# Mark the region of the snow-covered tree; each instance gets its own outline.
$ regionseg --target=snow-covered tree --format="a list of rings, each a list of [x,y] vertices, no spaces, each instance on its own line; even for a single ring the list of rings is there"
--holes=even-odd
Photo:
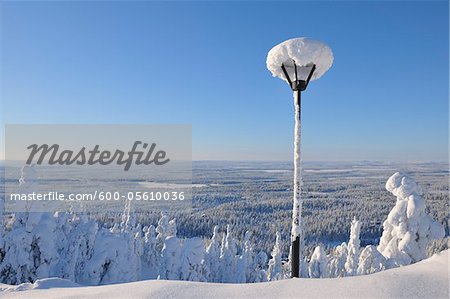
[[[312,278],[324,278],[328,277],[327,264],[328,263],[327,256],[322,246],[317,246],[314,250],[309,263],[309,277]]]
[[[397,197],[396,204],[389,214],[383,225],[383,232],[377,249],[387,258],[399,265],[407,265],[421,260],[426,258],[427,245],[434,239],[439,239],[444,237],[444,229],[426,213],[425,206],[425,202],[421,195],[423,190],[410,178],[397,172],[389,178],[386,184],[386,189]]]
[[[262,251],[256,255],[254,265],[254,269],[251,273],[253,274],[248,282],[263,282],[267,281],[267,274],[265,269],[267,264],[267,260],[268,258],[266,253]]]
[[[135,228],[133,233],[127,235],[130,242],[129,248],[130,262],[130,266],[132,273],[133,281],[141,279],[143,264],[142,266],[142,261],[141,257],[143,256],[144,248],[144,240],[143,231],[139,223]]]
[[[329,276],[332,277],[342,277],[346,276],[345,263],[346,265],[347,258],[347,254],[348,250],[347,245],[344,241],[343,243],[332,250],[332,254],[329,259],[329,263],[328,267],[329,271]]]
[[[271,281],[277,280],[282,278],[282,265],[281,258],[282,256],[280,240],[281,238],[280,234],[277,230],[276,235],[276,241],[274,247],[272,251],[272,257],[269,261],[267,275],[268,280]]]
[[[195,237],[193,238],[186,239],[183,245],[180,261],[181,266],[180,269],[181,280],[196,281],[206,281],[205,277],[206,275],[204,260],[205,254],[205,248],[202,239]]]
[[[31,282],[39,278],[44,278],[55,272],[55,268],[57,268],[59,258],[58,251],[57,227],[55,218],[52,213],[46,212],[35,212],[32,208],[33,202],[28,202],[24,205],[25,211],[16,213],[12,229],[4,238],[5,255],[1,264],[0,273],[3,282],[14,284],[22,282]],[[37,184],[37,174],[33,165],[30,166],[26,165],[22,169],[19,181],[19,192],[23,194],[27,194],[34,191]]]
[[[303,258],[304,259],[300,261],[300,277],[305,278],[309,277],[309,264],[305,255]]]
[[[218,226],[214,227],[213,235],[209,244],[206,250],[205,260],[205,264],[207,271],[207,280],[210,282],[218,282],[220,278],[219,274],[220,258],[220,247],[218,231]]]
[[[57,212],[54,215],[57,229],[56,232],[57,246],[56,250],[59,257],[57,264],[53,268],[53,273],[57,273],[58,277],[65,278],[75,282],[74,271],[74,267],[75,265],[73,255],[75,253],[70,250],[68,237],[72,230],[72,224],[70,221],[71,213]]]
[[[152,279],[158,276],[160,261],[160,254],[157,249],[156,233],[156,229],[152,224],[148,227],[144,227],[143,231],[144,233],[143,256],[142,258],[143,262],[143,266],[142,279]]]
[[[130,260],[129,242],[130,240],[121,234],[114,233],[106,229],[102,229],[97,233],[94,248],[94,253],[87,263],[83,277],[84,284],[95,285],[132,281],[135,274],[134,271],[135,271],[134,267],[130,267],[129,258]]]
[[[181,280],[181,266],[180,262],[181,258],[181,247],[179,239],[175,236],[168,236],[164,241],[161,257],[161,263],[160,274],[159,279],[176,280]]]
[[[68,255],[72,257],[71,265],[69,267],[73,269],[73,274],[75,278],[74,282],[81,282],[83,279],[86,272],[86,266],[94,254],[95,242],[98,231],[98,226],[97,222],[93,220],[89,220],[85,213],[82,213],[78,216],[73,214],[70,220],[71,226],[71,230],[67,237],[68,243]],[[70,270],[67,275],[72,275]]]
[[[135,229],[136,223],[134,206],[133,201],[127,200],[126,199],[124,207],[124,211],[121,216],[121,220],[120,227],[122,231],[127,231],[131,232]]]
[[[1,264],[1,269],[0,273],[2,282],[9,284],[18,284],[24,282],[32,282],[36,279],[35,264],[30,255],[32,254],[32,245],[33,239],[31,234],[25,230],[25,227],[20,227],[14,226],[12,230],[6,235],[4,241],[5,255]]]
[[[254,270],[253,257],[253,250],[252,245],[250,239],[251,235],[251,231],[246,231],[244,236],[242,252],[237,261],[237,265],[236,276],[237,282],[244,283],[254,278],[250,278]]]
[[[140,224],[135,225],[135,219],[132,202],[126,201],[124,211],[121,215],[121,220],[120,224],[114,223],[111,229],[103,228],[99,230],[96,223],[88,220],[86,215],[81,216],[78,224],[75,224],[74,232],[70,237],[80,239],[74,245],[76,253],[74,256],[77,260],[77,268],[81,268],[82,272],[76,275],[78,281],[84,284],[93,285],[126,282],[135,281],[141,278],[142,266],[142,257],[144,254],[144,238]]]
[[[169,221],[169,217],[165,214],[161,212],[161,217],[156,228],[157,236],[157,238],[156,236],[158,250],[161,251],[164,244],[165,239],[170,236],[176,236],[177,232],[176,224],[176,220],[174,219],[173,219]]]
[[[222,242],[220,260],[220,266],[221,282],[226,282],[231,283],[236,282],[236,252],[237,254],[236,242],[232,235],[230,225],[227,225],[227,230],[225,238]]]
[[[359,255],[360,251],[360,231],[361,225],[359,221],[354,218],[351,224],[350,235],[348,246],[348,250],[347,259],[345,265],[346,272],[348,276],[352,276],[356,275],[358,266]]]
[[[385,268],[385,259],[383,255],[377,250],[376,246],[372,245],[367,245],[361,252],[359,259],[359,263],[357,271],[357,275],[362,275],[369,274],[381,271]]]

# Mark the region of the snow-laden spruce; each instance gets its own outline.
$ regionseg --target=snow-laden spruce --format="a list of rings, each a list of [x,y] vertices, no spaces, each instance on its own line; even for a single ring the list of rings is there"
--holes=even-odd
[[[426,257],[426,250],[429,243],[434,239],[439,239],[444,237],[444,229],[426,213],[425,206],[425,202],[421,195],[423,190],[410,178],[397,172],[389,178],[386,184],[386,189],[397,197],[396,204],[389,214],[383,225],[383,232],[378,249],[386,258],[390,259],[398,265],[406,265],[420,261]]]
[[[347,259],[345,264],[345,268],[348,276],[356,275],[358,266],[359,255],[360,251],[360,235],[361,223],[354,218],[351,224],[350,239],[348,245],[348,250]]]
[[[267,272],[268,278],[268,280],[271,281],[278,280],[282,278],[282,266],[281,253],[282,255],[281,248],[280,240],[281,238],[280,234],[277,230],[276,235],[276,242],[272,252],[272,257],[269,262],[268,273]]]
[[[267,67],[274,77],[277,77],[287,81],[280,66],[283,64],[293,65],[293,61],[295,61],[296,65],[301,67],[304,66],[317,65],[311,80],[319,79],[332,65],[333,61],[333,54],[329,46],[320,41],[303,37],[301,38],[295,38],[284,41],[273,48],[268,52],[266,63]],[[299,68],[298,73],[299,78],[306,78],[309,73],[309,69]]]
[[[342,244],[331,250],[329,257],[328,267],[329,277],[342,277],[346,276],[346,271],[345,266],[347,259],[348,249],[347,244],[348,243],[344,242]]]
[[[252,235],[250,231],[246,231],[244,235],[242,253],[238,259],[237,264],[237,269],[236,278],[239,283],[244,283],[248,281],[254,280],[253,275],[254,264],[253,247],[250,239]]]
[[[231,226],[227,224],[227,229],[226,234],[223,235],[221,251],[220,258],[222,262],[220,263],[221,267],[219,269],[221,276],[221,282],[228,282],[230,283],[235,282],[236,276],[235,278],[236,272],[236,265],[237,261],[236,256],[237,252],[236,241],[232,235]]]
[[[309,263],[309,277],[312,278],[324,278],[328,277],[327,265],[328,259],[328,258],[323,248],[323,246],[317,246],[314,250]]]
[[[359,259],[357,273],[358,275],[362,275],[369,274],[381,271],[385,268],[385,263],[386,261],[383,255],[377,250],[376,246],[372,245],[368,245],[361,251]]]
[[[219,274],[220,256],[220,243],[219,239],[218,226],[214,226],[213,235],[209,244],[206,249],[205,262],[204,262],[206,266],[209,270],[207,274],[207,281],[212,282],[219,282],[220,280]]]

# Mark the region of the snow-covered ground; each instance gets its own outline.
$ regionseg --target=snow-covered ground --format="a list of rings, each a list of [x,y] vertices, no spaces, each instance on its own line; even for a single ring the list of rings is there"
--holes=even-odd
[[[73,287],[73,283],[60,279],[48,279],[40,280],[33,284],[24,284],[17,286],[11,286],[0,284],[0,298],[142,298],[285,298],[408,298],[449,298],[449,268],[448,257],[450,251],[447,250],[428,259],[412,265],[380,272],[370,275],[328,279],[291,279],[265,283],[243,284],[225,284],[176,281],[144,281],[122,284],[88,287]]]

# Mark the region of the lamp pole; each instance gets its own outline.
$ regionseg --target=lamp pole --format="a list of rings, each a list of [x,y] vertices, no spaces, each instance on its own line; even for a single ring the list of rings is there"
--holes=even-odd
[[[304,238],[300,221],[301,217],[301,183],[301,143],[299,139],[295,138],[294,143],[294,185],[293,192],[294,190],[293,211],[293,225],[299,227],[298,233],[296,233],[293,227],[292,234],[292,250],[291,254],[292,258],[291,273],[291,277],[300,277],[300,260],[302,260],[302,252],[300,248],[301,243],[299,238]],[[294,136],[300,136],[301,130],[301,90],[294,90],[294,99],[295,119]]]
[[[297,66],[294,60],[293,61],[294,74],[295,78],[291,79],[284,64],[280,65],[284,74],[293,92],[294,98],[295,121],[294,134],[294,163],[293,214],[292,232],[291,239],[292,243],[291,250],[291,277],[300,277],[300,261],[302,260],[303,238],[301,215],[302,206],[301,195],[301,139],[301,92],[305,90],[316,68],[315,64],[312,65],[307,78],[304,80],[298,79],[298,73]]]

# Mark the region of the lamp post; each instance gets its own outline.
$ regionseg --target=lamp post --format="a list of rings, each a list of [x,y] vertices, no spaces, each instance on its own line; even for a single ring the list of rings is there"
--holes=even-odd
[[[294,145],[294,192],[293,221],[293,225],[299,227],[299,232],[293,232],[291,237],[292,241],[291,250],[291,277],[300,277],[300,262],[302,259],[302,250],[299,249],[301,245],[303,249],[303,236],[301,228],[301,209],[302,211],[300,196],[301,198],[301,146],[299,138],[295,138]],[[306,89],[313,74],[316,68],[315,64],[306,65],[301,67],[296,64],[295,60],[292,60],[292,64],[288,63],[283,63],[281,66],[282,71],[292,90],[294,95],[295,123],[295,127],[294,131],[295,136],[301,136],[301,92]],[[299,78],[298,76],[300,68],[302,70],[301,74],[307,74],[307,78]]]
[[[302,209],[301,190],[301,119],[301,92],[306,89],[310,81],[320,78],[331,66],[333,62],[333,54],[330,48],[325,44],[319,41],[306,38],[295,38],[283,42],[271,49],[268,54],[266,63],[267,67],[274,77],[278,77],[288,83],[294,94],[295,121],[294,136],[294,186],[291,242],[291,277],[300,277],[301,273],[300,264],[302,260],[303,243],[302,220],[301,213]]]

